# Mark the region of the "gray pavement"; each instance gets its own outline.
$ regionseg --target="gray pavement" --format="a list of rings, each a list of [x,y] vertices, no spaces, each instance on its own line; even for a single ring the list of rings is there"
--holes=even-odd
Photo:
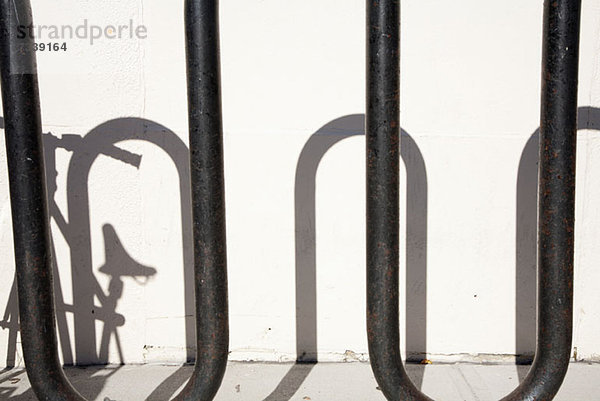
[[[271,401],[318,401],[363,400],[386,401],[377,386],[369,365],[365,363],[323,363],[315,365],[240,363],[231,362],[216,399],[218,401],[258,400]],[[67,368],[66,373],[75,387],[90,400],[111,401],[139,400],[158,401],[171,399],[185,383],[192,370],[192,366],[134,365],[102,367]],[[414,382],[427,394],[435,399],[449,401],[476,401],[497,400],[511,391],[526,374],[529,366],[458,364],[408,365],[408,371]],[[600,364],[574,363],[570,366],[565,382],[556,399],[561,401],[600,400]],[[0,373],[0,400],[37,400],[31,391],[24,369],[17,368]]]

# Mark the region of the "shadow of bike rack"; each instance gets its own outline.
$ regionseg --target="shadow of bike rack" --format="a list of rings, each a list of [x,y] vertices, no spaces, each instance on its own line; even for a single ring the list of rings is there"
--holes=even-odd
[[[575,166],[580,0],[546,0],[544,7],[543,59],[538,191],[538,323],[537,348],[532,368],[519,387],[501,400],[551,400],[562,384],[569,362],[572,332]],[[19,37],[17,26],[33,24],[30,1],[0,0],[0,63],[8,161],[22,345],[27,371],[33,390],[40,399],[85,401],[66,379],[58,358],[46,187],[44,181],[41,120],[33,37]],[[400,130],[399,116],[400,0],[367,1],[367,107],[366,120],[367,220],[367,321],[370,358],[375,377],[388,400],[431,400],[412,384],[401,361],[398,326],[399,266],[399,176]],[[213,400],[223,378],[228,355],[228,322],[224,192],[218,32],[218,2],[214,0],[186,0],[185,7],[193,234],[197,356],[193,375],[176,400]]]

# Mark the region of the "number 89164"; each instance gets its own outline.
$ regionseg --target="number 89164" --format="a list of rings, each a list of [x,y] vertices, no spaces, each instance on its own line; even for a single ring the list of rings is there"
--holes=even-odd
[[[35,43],[34,46],[34,50],[37,51],[46,51],[50,52],[67,51],[67,43],[65,42],[61,43],[57,42],[49,42],[45,43]]]

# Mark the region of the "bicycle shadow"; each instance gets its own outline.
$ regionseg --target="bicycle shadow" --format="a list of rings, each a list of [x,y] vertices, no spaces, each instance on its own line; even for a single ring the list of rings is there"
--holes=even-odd
[[[100,284],[93,271],[88,180],[90,171],[95,160],[101,155],[113,158],[135,168],[139,168],[142,157],[116,146],[118,142],[129,140],[142,140],[158,146],[170,157],[176,167],[179,178],[182,235],[183,269],[183,278],[185,285],[185,311],[186,361],[193,361],[195,354],[194,294],[192,254],[186,250],[191,249],[191,207],[189,177],[189,155],[187,147],[176,134],[164,127],[151,121],[134,118],[123,118],[107,122],[95,128],[85,136],[65,134],[59,138],[50,133],[43,134],[49,214],[68,246],[70,254],[73,300],[72,304],[66,304],[55,255],[56,251],[52,249],[56,319],[60,351],[65,365],[103,365],[109,363],[109,344],[116,345],[120,364],[125,363],[118,330],[125,325],[125,317],[116,311],[126,286],[132,285],[129,279],[142,286],[157,273],[156,269],[139,263],[129,255],[113,226],[108,224],[103,226],[105,264],[99,268],[99,273],[108,276],[109,282],[106,291]],[[0,326],[8,331],[7,369],[18,365],[22,362],[17,360],[18,314],[16,284],[14,281]],[[60,149],[72,152],[67,175],[67,215],[63,214],[54,198],[57,191],[56,151]],[[70,333],[67,323],[69,313],[73,319],[74,333]],[[98,346],[96,331],[97,322],[103,322]],[[3,129],[3,118],[0,125]],[[75,345],[72,350],[72,339]]]

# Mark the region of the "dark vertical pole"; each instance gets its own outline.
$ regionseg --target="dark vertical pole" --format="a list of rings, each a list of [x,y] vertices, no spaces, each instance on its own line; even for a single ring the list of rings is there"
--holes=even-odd
[[[31,2],[2,0],[0,4],[0,66],[11,203],[22,346],[29,379],[34,392],[42,399],[61,400],[84,400],[68,383],[61,369],[57,349],[48,217],[43,154],[41,120],[35,57],[32,38],[27,35],[19,36],[19,26],[25,27],[32,23]]]
[[[538,255],[538,329],[537,350],[532,368],[521,385],[502,401],[551,400],[559,389],[566,373],[570,357],[572,329],[575,171],[578,57],[581,0],[546,0],[544,7],[543,64],[540,142]],[[368,27],[367,126],[367,320],[370,359],[375,376],[385,396],[393,401],[431,400],[414,386],[406,374],[399,351],[398,284],[398,94],[398,2],[391,0],[367,2]]]
[[[221,111],[219,44],[219,17],[217,0],[186,0],[185,6],[188,94],[188,103],[192,192],[193,240],[195,265],[196,299],[196,317],[197,354],[195,373],[179,398],[186,400],[210,400],[216,394],[225,371],[228,353],[228,317],[227,294],[223,146]]]
[[[572,335],[575,184],[578,70],[581,0],[546,0],[544,6],[541,113],[539,166],[538,253],[538,327],[536,355],[531,369],[520,387],[508,396],[505,400],[515,401],[525,399],[551,400],[560,387],[567,371],[571,350]]]
[[[399,167],[400,142],[399,101],[400,93],[400,0],[367,0],[367,106],[366,111],[367,193],[367,326],[372,369],[383,392],[389,400],[410,400],[421,399],[418,391],[408,378],[401,361],[399,333]]]

